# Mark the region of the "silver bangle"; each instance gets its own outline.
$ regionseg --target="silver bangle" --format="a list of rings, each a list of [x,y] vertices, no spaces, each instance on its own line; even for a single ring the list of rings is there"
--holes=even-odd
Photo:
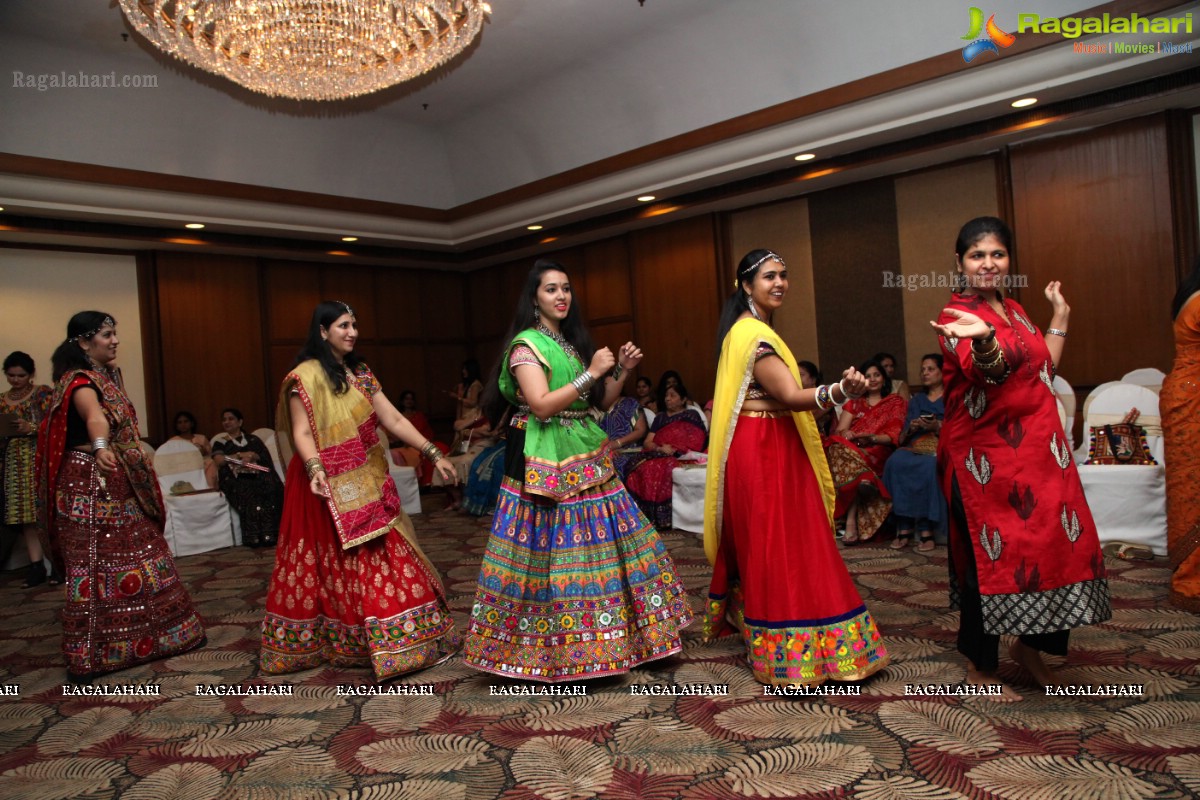
[[[1067,337],[1067,331],[1061,329],[1055,328],[1050,328],[1046,330],[1046,335],[1053,335],[1065,338]]]
[[[108,439],[101,437],[97,437],[99,438],[94,439],[92,443],[93,448],[93,452],[109,448],[108,447]]]
[[[837,405],[843,405],[851,399],[856,399],[861,397],[863,395],[850,393],[844,386],[844,378],[837,383],[837,385],[846,399]]]
[[[596,382],[595,377],[589,372],[585,372],[573,379],[571,383],[581,397],[587,394]]]

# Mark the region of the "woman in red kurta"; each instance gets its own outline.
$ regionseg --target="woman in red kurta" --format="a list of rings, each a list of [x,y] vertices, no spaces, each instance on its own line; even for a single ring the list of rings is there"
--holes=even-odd
[[[968,681],[994,684],[1000,634],[1018,635],[1009,654],[1043,686],[1057,681],[1039,653],[1066,654],[1070,628],[1105,621],[1112,613],[1098,536],[1058,414],[1052,382],[1065,342],[1069,311],[1057,281],[1044,291],[1054,310],[1045,338],[1020,305],[1000,292],[1008,275],[1011,232],[1001,220],[985,216],[966,223],[959,235],[955,250],[964,288],[954,295],[933,326],[942,337],[946,413],[938,450],[939,475],[951,508],[949,538],[951,603],[961,610],[958,649],[968,658]],[[1020,698],[1005,686],[1007,699]]]

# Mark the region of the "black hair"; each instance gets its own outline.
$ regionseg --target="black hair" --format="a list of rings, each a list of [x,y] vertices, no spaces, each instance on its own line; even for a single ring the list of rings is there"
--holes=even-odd
[[[329,329],[338,318],[345,314],[353,315],[352,308],[339,301],[330,301],[326,300],[319,303],[314,310],[305,343],[296,358],[296,365],[311,359],[319,360],[333,388],[334,394],[343,394],[350,388],[345,373],[345,367],[354,371],[365,362],[353,352],[346,354],[343,360],[344,366],[336,360],[328,343],[321,337],[321,328]]]
[[[665,413],[667,407],[665,397],[668,390],[673,389],[680,395],[681,399],[685,401],[685,406],[690,397],[685,386],[681,380],[672,386],[667,386],[665,383],[660,385],[657,396],[657,400],[661,411]]]
[[[673,378],[678,386],[683,384],[682,376],[676,370],[669,370],[661,374],[656,387],[656,397],[661,403],[661,398],[667,386],[669,379]]]
[[[814,363],[810,361],[798,361],[798,367],[802,368],[811,375],[818,386],[823,383],[823,376],[818,366]]]
[[[654,388],[654,384],[652,380],[647,376],[642,375],[638,378],[635,385],[639,385],[644,382],[652,389]]]
[[[414,405],[416,401],[416,394],[414,390],[410,389],[403,389],[398,396],[398,407],[402,407],[406,396],[412,395],[414,400]]]
[[[175,433],[178,433],[178,421],[181,417],[187,419],[191,424],[192,433],[196,432],[198,425],[196,418],[191,412],[184,410],[176,413],[174,416],[173,422]]]
[[[733,292],[727,297],[720,316],[718,325],[716,353],[720,354],[725,337],[741,315],[750,309],[749,296],[744,289],[745,285],[752,283],[763,263],[769,260],[777,260],[783,263],[781,257],[773,251],[761,248],[752,250],[743,257],[738,264],[735,273],[735,286]]]
[[[944,366],[944,359],[943,354],[937,352],[933,353],[929,353],[921,356],[921,362],[928,360],[932,360],[936,363],[939,370],[942,370]]]
[[[232,407],[228,407],[221,410],[221,415],[224,416],[224,414],[229,413],[239,420],[239,422],[244,422],[244,416],[240,410],[236,408]]]
[[[883,379],[880,391],[882,398],[889,396],[892,391],[892,383],[882,365],[878,360],[873,358],[865,361],[859,366],[859,372],[866,376],[867,370],[873,367],[879,371]]]
[[[462,371],[467,373],[462,382],[465,387],[469,387],[474,382],[481,379],[481,370],[478,360],[474,358],[467,358],[462,365]]]
[[[67,325],[66,338],[56,349],[51,357],[53,380],[57,382],[66,373],[76,369],[93,370],[95,366],[80,346],[80,340],[94,337],[108,320],[112,320],[115,326],[115,319],[105,312],[90,310],[79,312],[72,316]]]
[[[1011,229],[1003,220],[992,216],[985,216],[972,219],[963,225],[959,232],[955,245],[955,254],[960,260],[969,248],[988,235],[994,235],[1011,254],[1013,237]]]
[[[16,367],[22,369],[31,376],[35,371],[35,363],[31,356],[22,351],[14,351],[7,356],[3,362],[3,371],[7,372],[10,369]]]
[[[1191,274],[1182,281],[1172,303],[1172,319],[1177,318],[1188,298],[1200,290],[1200,256],[1193,262],[1193,268]]]
[[[879,352],[873,356],[871,360],[880,362],[881,363],[886,359],[890,359],[893,363],[894,366],[898,366],[898,362],[895,356],[890,353],[884,352]]]
[[[513,340],[521,331],[537,327],[539,318],[535,311],[537,307],[537,292],[545,272],[560,271],[567,275],[567,270],[559,263],[550,259],[538,259],[528,273],[516,301],[515,309],[496,361],[485,384],[480,406],[493,426],[500,421],[507,410],[508,402],[499,391],[499,376],[505,367],[504,360]],[[559,332],[576,350],[585,367],[589,366],[596,349],[586,327],[578,299],[573,293],[567,316],[559,323]],[[590,394],[589,403],[600,410],[602,402],[602,392],[593,390]],[[598,389],[604,384],[600,381],[594,388]]]

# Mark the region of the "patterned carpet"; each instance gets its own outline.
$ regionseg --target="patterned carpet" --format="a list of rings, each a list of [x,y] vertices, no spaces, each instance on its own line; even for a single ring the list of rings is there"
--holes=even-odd
[[[161,697],[64,697],[57,619],[61,589],[21,590],[19,576],[4,576],[0,596],[0,682],[20,685],[20,697],[0,700],[0,797],[27,800],[66,798],[176,799],[375,798],[454,800],[602,798],[656,800],[764,797],[955,798],[1180,798],[1200,796],[1200,618],[1166,606],[1166,565],[1109,561],[1116,613],[1111,623],[1075,633],[1067,676],[1081,684],[1145,684],[1144,698],[1047,697],[1029,687],[1024,702],[1002,705],[983,698],[905,697],[905,684],[957,682],[965,672],[952,647],[956,615],[946,610],[945,550],[923,555],[864,545],[844,553],[886,636],[894,664],[864,685],[860,696],[799,699],[765,698],[743,664],[737,639],[703,646],[692,627],[683,654],[622,677],[589,682],[586,697],[490,697],[489,685],[503,683],[452,660],[400,682],[434,685],[433,696],[341,697],[338,684],[370,684],[368,671],[321,669],[270,681],[294,684],[294,697],[200,697],[195,685],[259,683],[255,653],[272,553],[238,548],[179,559],[179,566],[209,630],[207,649],[108,677],[105,684],[160,683]],[[464,625],[487,532],[475,519],[426,515],[415,520],[423,545],[445,576],[457,622]],[[699,611],[709,574],[697,536],[670,531],[664,535]],[[727,697],[633,696],[627,686],[634,684],[729,684]],[[1019,684],[1023,678],[1010,666],[1001,676]]]

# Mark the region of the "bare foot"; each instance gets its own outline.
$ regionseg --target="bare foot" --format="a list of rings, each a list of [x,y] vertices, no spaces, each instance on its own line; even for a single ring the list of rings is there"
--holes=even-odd
[[[1057,675],[1046,665],[1038,651],[1027,646],[1018,639],[1009,648],[1010,657],[1020,666],[1032,675],[1036,683],[1041,687],[1061,685]]]
[[[988,694],[978,695],[982,698],[989,701],[1006,703],[1019,701],[1023,699],[1021,695],[1008,685],[1000,680],[995,673],[980,671],[968,660],[966,682],[971,685],[992,687],[993,686],[1000,686],[1000,694]]]

